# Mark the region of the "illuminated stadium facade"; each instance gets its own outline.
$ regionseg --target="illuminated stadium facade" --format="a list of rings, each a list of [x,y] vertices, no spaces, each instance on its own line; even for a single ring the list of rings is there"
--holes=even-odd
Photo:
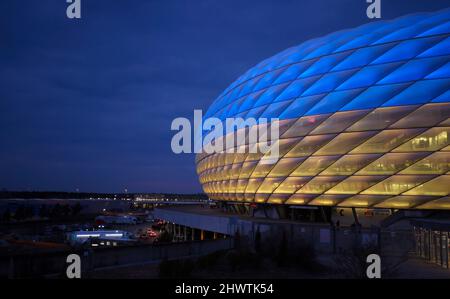
[[[298,46],[290,48],[262,62],[248,71],[226,89],[209,108],[205,117],[232,118],[278,118],[280,127],[279,149],[281,157],[276,164],[261,164],[262,154],[248,153],[218,153],[197,155],[197,169],[204,191],[213,199],[226,201],[297,205],[408,209],[450,209],[450,9],[436,13],[410,15],[392,21],[371,23],[351,30],[337,32],[321,38],[310,40]]]

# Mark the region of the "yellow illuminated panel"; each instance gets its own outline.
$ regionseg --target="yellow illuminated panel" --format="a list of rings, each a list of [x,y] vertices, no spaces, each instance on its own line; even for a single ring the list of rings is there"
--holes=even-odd
[[[350,175],[360,169],[380,156],[380,154],[364,154],[360,155],[346,155],[341,158],[326,169],[319,175]]]
[[[323,111],[334,111],[326,114],[302,116],[278,121],[280,138],[270,142],[273,149],[279,148],[279,157],[272,160],[272,152],[261,152],[267,146],[266,141],[261,139],[266,133],[259,134],[259,143],[247,135],[251,131],[258,131],[259,126],[237,130],[241,134],[236,138],[230,134],[220,139],[225,143],[231,141],[226,150],[218,153],[203,152],[196,155],[196,171],[203,189],[211,199],[239,202],[296,205],[352,207],[362,208],[413,209],[450,209],[450,146],[448,141],[450,132],[450,102],[442,102],[442,95],[441,102],[366,109],[367,105],[361,105],[361,110],[339,111],[323,107]],[[287,108],[294,100],[292,115],[287,109],[281,114],[294,116],[297,110],[314,111],[307,107],[326,94],[309,97],[290,99]],[[253,109],[252,115],[261,115],[269,105],[260,105]],[[220,108],[225,112],[237,108],[232,106]],[[241,111],[237,117],[245,117],[249,111]],[[263,88],[258,94],[265,93]]]
[[[306,204],[316,197],[318,195],[306,194],[294,194],[284,203],[287,204],[300,205],[304,205]]]
[[[450,118],[447,118],[446,120],[439,124],[439,126],[450,126]]]
[[[382,176],[353,176],[346,179],[335,186],[329,190],[324,193],[326,194],[356,194],[368,188],[386,178]]]
[[[430,200],[430,198],[418,196],[398,196],[391,198],[381,202],[381,203],[375,205],[374,207],[379,208],[392,208],[405,209],[414,208],[414,207],[423,203],[429,200]]]
[[[233,164],[231,171],[231,178],[233,179],[237,179],[239,176],[239,174],[242,168],[242,163],[238,163],[240,164]]]
[[[323,176],[321,177],[316,177],[314,178],[302,187],[297,193],[316,194],[321,194],[335,185],[344,179],[346,177],[336,176]]]
[[[315,129],[310,133],[311,135],[324,134],[335,133],[339,133],[346,129],[349,126],[362,117],[367,114],[371,110],[359,110],[355,111],[338,112],[331,116],[322,123]]]
[[[280,204],[284,203],[290,196],[290,194],[272,194],[267,201],[267,203]]]
[[[420,209],[450,209],[450,197],[444,197],[434,200],[430,201],[421,205],[416,208]]]
[[[375,195],[373,194],[388,195],[397,195],[415,187],[423,182],[429,180],[434,176],[424,175],[420,176],[404,175],[395,175],[390,177],[389,177],[383,181],[368,189],[360,193],[363,194],[370,194]]]
[[[301,158],[284,158],[278,161],[276,165],[271,171],[268,176],[271,177],[280,177],[284,176],[285,177],[291,173],[302,161],[306,159],[305,157]]]
[[[336,161],[340,156],[335,155],[337,156],[312,156],[302,163],[300,165],[291,175],[294,176],[313,176],[324,170],[324,169],[332,163]]]
[[[325,144],[334,138],[335,137],[334,133],[329,135],[325,135],[309,136],[303,138],[298,144],[293,147],[293,149],[286,154],[286,157],[299,157],[311,155],[314,152],[319,149]]]
[[[315,152],[314,155],[331,155],[344,154],[346,153],[365,140],[377,133],[369,130],[365,132],[361,132],[343,133],[339,135],[324,146]]]
[[[389,198],[390,198],[390,196],[370,195],[355,195],[341,202],[338,206],[347,207],[370,207],[376,204]]]
[[[275,165],[276,164],[264,164],[260,162],[255,168],[252,174],[251,173],[251,178],[255,178],[266,177],[271,170]]]
[[[280,184],[284,179],[282,178],[266,178],[257,191],[257,193],[272,193]]]
[[[241,171],[239,175],[239,178],[249,178],[251,174],[255,168],[258,163],[258,161],[249,161],[251,162],[247,162],[243,163]]]
[[[394,174],[403,169],[414,164],[418,160],[427,155],[427,153],[388,153],[383,156],[370,164],[364,168],[357,172],[357,175],[383,175]]]
[[[275,193],[290,193],[290,194],[294,193],[307,183],[311,178],[312,177],[289,177],[284,180],[274,192]]]
[[[404,170],[399,173],[401,174],[442,174],[446,172],[450,169],[450,153],[446,152],[436,152],[419,161],[413,165]]]
[[[379,133],[365,142],[361,145],[352,150],[351,153],[385,153],[402,144],[406,141],[415,136],[423,131],[423,129],[400,129],[398,130],[394,129],[392,130],[386,130]]]
[[[237,181],[236,193],[241,193],[245,192],[247,186],[248,180],[245,179],[241,179]],[[224,192],[223,190],[222,192]]]
[[[378,108],[374,110],[348,128],[347,131],[357,131],[376,130],[380,130],[385,128],[391,125],[399,119],[417,108],[419,106],[404,106],[396,107]]]
[[[253,193],[245,193],[244,196],[244,200],[248,202],[253,202],[255,198],[255,194]]]
[[[393,128],[402,128],[425,127],[429,127],[433,126],[446,119],[450,113],[450,103],[433,103],[424,105],[405,117],[400,120],[391,126]]]
[[[443,175],[422,184],[409,191],[405,192],[404,195],[422,195],[443,196],[447,196],[450,192],[450,175]]]
[[[436,151],[448,145],[449,143],[450,127],[435,127],[430,129],[416,137],[412,138],[411,140],[395,149],[394,152],[422,151]]]
[[[282,135],[280,136],[283,138],[295,137],[300,136],[304,136],[306,135],[312,130],[319,125],[319,124],[330,116],[330,114],[322,114],[324,115],[320,115],[308,116],[299,118],[297,122]]]
[[[230,181],[228,192],[225,193],[235,193],[236,191],[238,180],[230,180],[229,183]]]
[[[334,206],[336,205],[344,199],[346,198],[346,196],[332,195],[321,195],[309,202],[309,205],[324,206]]]
[[[259,179],[249,179],[248,182],[247,189],[246,187],[245,193],[256,193],[256,192],[260,185],[263,181],[265,179],[261,178],[257,178]]]
[[[265,203],[268,198],[271,195],[269,194],[262,193],[258,193],[256,194],[255,195],[255,202],[260,203]]]

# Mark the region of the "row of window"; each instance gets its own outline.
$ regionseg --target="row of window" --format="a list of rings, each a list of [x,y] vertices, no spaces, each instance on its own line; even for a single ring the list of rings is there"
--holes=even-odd
[[[203,184],[203,188],[208,194],[225,193],[244,193],[287,194],[297,193],[308,194],[341,194],[345,195],[354,194],[381,195],[418,195],[445,196],[450,193],[450,175],[444,175],[438,176],[430,175],[394,175],[389,177],[383,176],[349,176],[351,177],[337,176],[301,177],[275,178],[262,178],[218,181]]]
[[[212,175],[219,172],[230,173],[232,178],[245,177],[251,174],[252,177],[273,176],[284,176],[290,174],[298,176],[305,175],[315,175],[323,171],[327,174],[340,174],[349,175],[367,165],[368,167],[358,174],[391,174],[411,165],[431,152],[440,150],[444,153],[433,155],[407,171],[411,173],[440,173],[447,170],[448,159],[445,151],[449,148],[450,127],[435,127],[411,139],[411,135],[420,132],[415,129],[399,131],[383,131],[360,145],[362,137],[358,134],[359,139],[344,133],[333,139],[329,135],[309,136],[302,139],[297,145],[289,144],[290,148],[280,147],[280,155],[285,157],[278,160],[276,164],[265,164],[261,153],[219,154],[224,156],[215,160],[209,159],[201,161],[197,166],[197,171],[201,177],[207,175]],[[376,161],[372,164],[368,165],[371,161]],[[366,135],[366,140],[370,137]]]
[[[234,179],[261,178],[293,177],[328,176],[347,176],[355,174],[357,176],[375,176],[392,175],[397,173],[405,175],[434,175],[447,173],[450,169],[450,152],[439,151],[431,154],[427,153],[389,153],[376,159],[380,155],[354,155],[339,157],[340,156],[311,157],[307,159],[302,163],[298,158],[286,158],[281,160],[275,166],[271,165],[257,165],[257,161],[238,164],[229,169],[225,168],[217,168],[200,175],[200,179],[201,183]]]
[[[275,145],[288,148],[292,142],[300,141],[302,139],[290,140],[285,139],[299,138],[309,134],[298,147],[300,154],[305,155],[302,145],[307,144],[306,152],[316,149],[336,136],[335,134],[343,132],[347,133],[334,142],[362,141],[366,137],[370,137],[377,133],[377,130],[390,129],[389,131],[383,132],[371,141],[378,144],[378,140],[387,139],[397,136],[397,144],[425,130],[423,128],[436,125],[449,126],[450,103],[425,104],[417,109],[418,106],[404,106],[385,108],[379,108],[371,111],[365,110],[342,112],[338,112],[332,115],[321,115],[310,117],[303,117],[297,120],[283,121],[279,123],[281,140]],[[239,144],[238,150],[248,153],[255,150],[258,145],[254,140],[249,140],[249,129],[236,131],[236,135],[242,136],[239,142],[231,142],[231,134],[218,139],[215,143],[222,143],[228,151],[235,144]],[[225,156],[221,155],[219,165],[232,164],[234,156],[230,154],[226,162]],[[199,160],[204,159],[208,154],[199,155]],[[210,161],[219,158],[219,154],[214,157],[210,157]],[[256,132],[261,127],[254,127],[251,131]],[[269,127],[266,134],[270,141]],[[420,146],[422,142],[418,141],[414,146]],[[261,140],[263,132],[259,131]],[[365,147],[371,147],[368,143]],[[392,147],[392,143],[387,145]],[[205,161],[200,163],[210,163]]]
[[[356,207],[366,207],[404,209],[416,208],[419,209],[450,209],[450,196],[443,197],[399,195],[398,196],[380,195],[356,195],[352,196],[332,195],[293,194],[292,195],[280,194],[261,194],[240,193],[236,194],[211,194],[211,199],[220,200],[250,202],[280,204],[304,205],[325,206]]]

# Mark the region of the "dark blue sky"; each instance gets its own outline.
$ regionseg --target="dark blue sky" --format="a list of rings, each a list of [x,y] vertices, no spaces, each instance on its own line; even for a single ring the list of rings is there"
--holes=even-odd
[[[308,39],[369,22],[365,14],[366,0],[159,0],[82,0],[82,20],[66,19],[66,0],[1,0],[0,5],[0,187],[12,190],[45,190],[118,192],[127,187],[130,192],[197,192],[201,190],[196,174],[193,155],[173,155],[170,146],[171,137],[170,124],[175,117],[192,117],[193,109],[204,109],[237,77],[260,61]],[[449,6],[449,0],[382,0],[382,16],[384,20],[414,12],[438,10]]]

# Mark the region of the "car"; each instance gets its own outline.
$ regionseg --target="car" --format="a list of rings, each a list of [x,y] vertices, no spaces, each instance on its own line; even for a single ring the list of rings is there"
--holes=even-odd
[[[155,231],[151,229],[150,229],[148,230],[147,231],[147,235],[150,237],[154,238],[158,237],[159,234]]]

